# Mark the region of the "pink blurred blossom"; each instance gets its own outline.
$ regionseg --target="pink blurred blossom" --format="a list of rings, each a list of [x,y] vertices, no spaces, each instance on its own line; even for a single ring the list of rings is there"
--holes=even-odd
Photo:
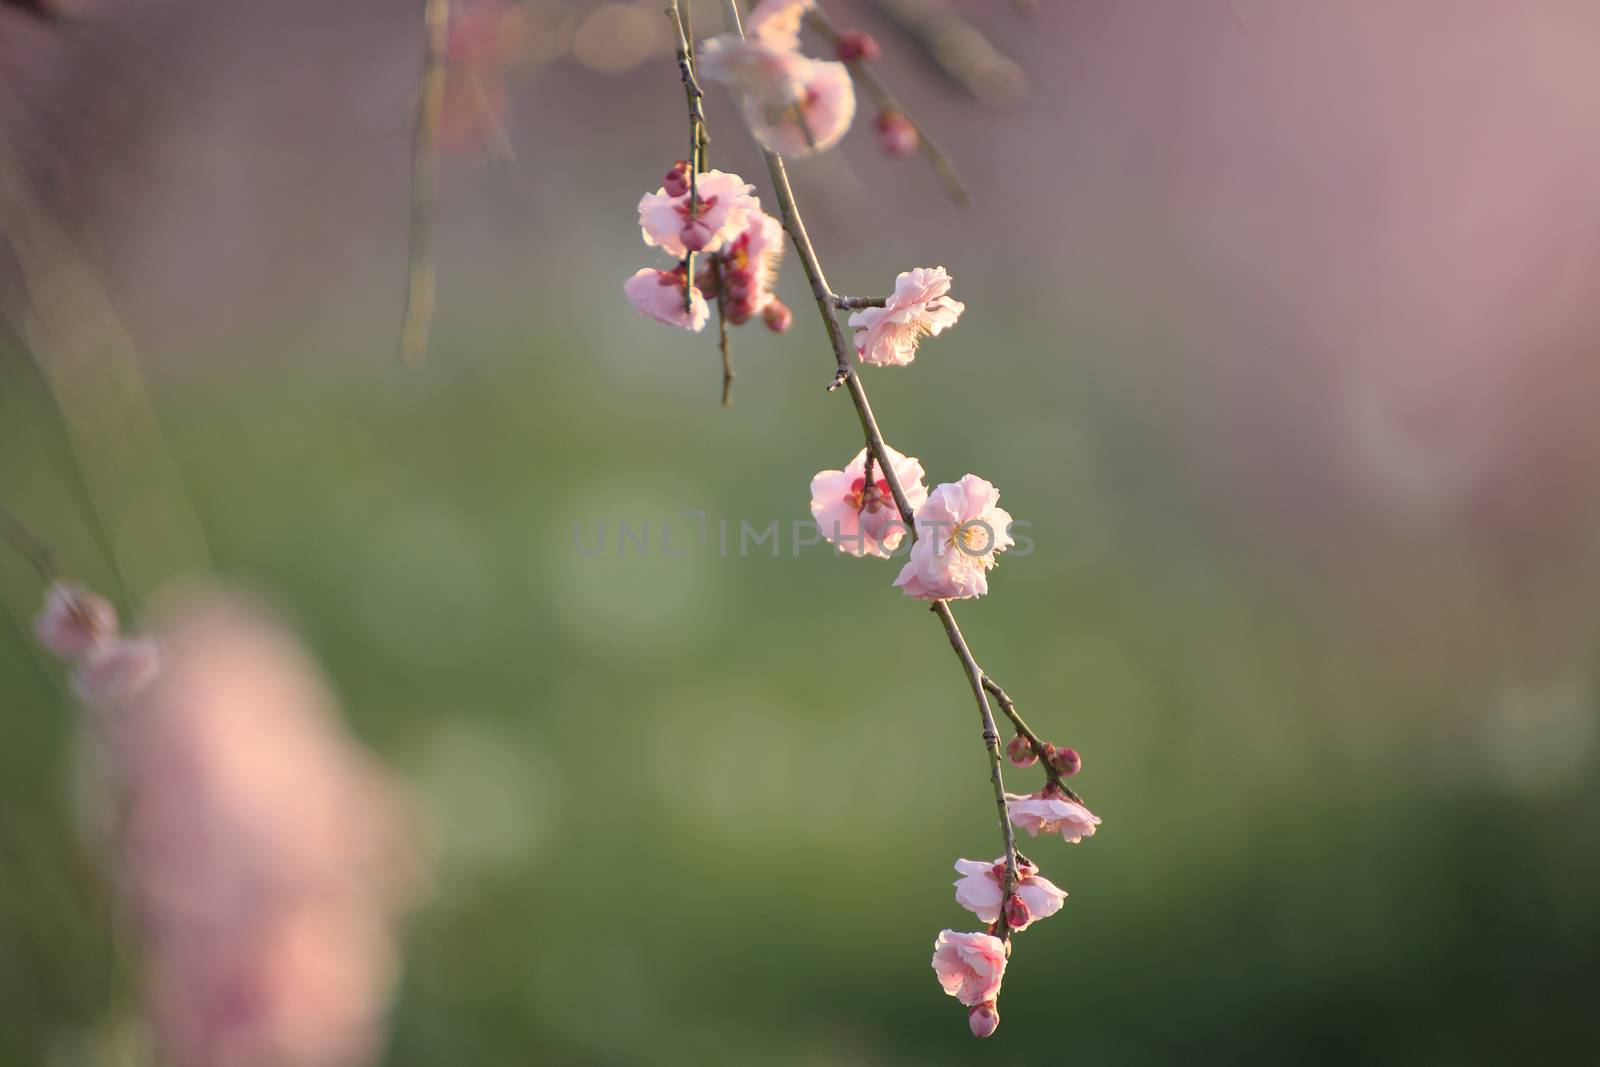
[[[993,923],[999,920],[1003,902],[1004,856],[992,862],[973,861],[961,858],[955,862],[955,869],[964,876],[955,883],[957,904],[974,913],[983,922]],[[1025,860],[1019,860],[1016,893],[1027,907],[1029,919],[1015,929],[1025,929],[1035,921],[1051,916],[1060,909],[1068,894],[1038,874],[1038,868]]]
[[[863,447],[843,470],[823,470],[811,480],[811,511],[823,537],[838,547],[839,551],[859,557],[870,554],[887,559],[908,533],[899,513],[887,479],[875,463],[873,484],[868,486],[865,481],[867,450]],[[927,497],[923,468],[919,460],[886,447],[899,486],[913,509],[920,508]]]
[[[706,324],[709,314],[708,305],[698,288],[691,288],[689,309],[685,310],[683,297],[686,281],[682,271],[666,271],[644,267],[624,282],[624,293],[641,313],[656,321],[698,332]]]
[[[936,335],[955,324],[966,305],[947,296],[952,280],[944,267],[918,268],[897,275],[894,292],[884,307],[867,307],[854,312],[848,320],[850,326],[859,327],[854,337],[858,356],[863,362],[876,365],[906,365],[913,361],[922,336]]]
[[[799,53],[799,24],[811,0],[768,0],[752,10],[744,39],[732,33],[704,41],[700,50],[700,71],[707,79],[729,84],[740,98],[741,109],[753,133],[763,145],[782,154],[796,156],[833,147],[849,129],[855,110],[854,86],[848,70],[841,62],[812,59]]]
[[[932,964],[940,984],[946,994],[955,997],[963,1004],[971,1006],[994,1000],[999,993],[1006,964],[1006,947],[999,939],[989,934],[958,932],[947,929],[940,932],[935,943]]]
[[[122,893],[142,940],[152,1018],[164,1053],[176,1067],[350,1067],[371,1062],[381,1051],[384,1015],[398,970],[392,922],[420,889],[421,870],[404,804],[383,771],[340,724],[336,704],[310,659],[291,636],[255,608],[231,596],[210,592],[182,602],[162,629],[163,670],[131,700],[95,708],[118,806],[115,841]]]
[[[1041,792],[1020,797],[1007,795],[1008,812],[1012,823],[1036,837],[1041,831],[1047,835],[1058,833],[1069,843],[1079,843],[1084,837],[1093,836],[1102,820],[1082,805],[1065,797],[1049,785]]]
[[[917,536],[908,559],[894,583],[910,596],[925,599],[951,599],[981,596],[987,593],[987,572],[997,565],[997,554],[1015,543],[1009,531],[1013,517],[998,505],[999,492],[990,482],[968,473],[959,482],[939,484],[915,513]]]

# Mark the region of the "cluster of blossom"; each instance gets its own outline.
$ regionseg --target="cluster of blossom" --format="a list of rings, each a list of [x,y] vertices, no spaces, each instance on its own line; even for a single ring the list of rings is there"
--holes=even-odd
[[[338,724],[334,702],[309,659],[289,635],[243,601],[217,593],[194,597],[175,609],[160,638],[119,638],[111,605],[81,588],[57,583],[50,591],[36,630],[49,650],[78,664],[75,686],[90,709],[116,804],[113,842],[121,895],[140,936],[150,1020],[166,1061],[178,1067],[348,1067],[373,1061],[382,1049],[382,1020],[398,970],[392,922],[414,897],[421,880],[404,806],[386,776]]]
[[[989,926],[978,932],[941,931],[935,941],[932,965],[942,989],[969,1008],[969,1028],[979,1039],[992,1035],[999,1025],[997,999],[1011,950],[1010,936],[1059,911],[1068,894],[1040,874],[1037,865],[1019,853],[1016,857],[1016,877],[1010,895],[1006,896],[1007,864],[1004,855],[991,862],[957,859],[955,869],[962,877],[955,882],[957,903]],[[1053,778],[1037,793],[1026,796],[1006,795],[1009,820],[1032,836],[1060,834],[1065,842],[1076,843],[1094,834],[1101,820],[1079,802],[1068,797]],[[1050,762],[1057,775],[1074,774],[1081,764],[1074,750],[1043,746],[1051,752],[1071,753],[1071,761]],[[1018,740],[1031,750],[1031,743],[1020,735],[1009,747],[1014,764],[1026,767],[1037,760],[1018,759]],[[1071,770],[1060,769],[1070,763]]]
[[[783,249],[784,232],[778,220],[762,210],[753,187],[737,175],[711,169],[694,176],[690,163],[680,160],[666,173],[661,188],[642,197],[637,208],[644,243],[662,249],[680,261],[672,270],[642,268],[624,283],[624,292],[639,312],[657,321],[699,332],[709,318],[708,298],[718,299],[728,322],[740,326],[758,314],[769,329],[782,333],[792,322],[792,313],[773,293]],[[704,265],[690,280],[691,254],[702,253]]]

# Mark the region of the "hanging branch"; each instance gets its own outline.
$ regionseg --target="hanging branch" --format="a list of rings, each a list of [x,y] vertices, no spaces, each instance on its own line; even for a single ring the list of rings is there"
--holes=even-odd
[[[413,144],[407,295],[399,346],[402,360],[409,365],[417,365],[426,358],[436,297],[436,271],[434,251],[439,179],[439,142],[447,75],[449,39],[450,0],[424,0],[425,48]]]

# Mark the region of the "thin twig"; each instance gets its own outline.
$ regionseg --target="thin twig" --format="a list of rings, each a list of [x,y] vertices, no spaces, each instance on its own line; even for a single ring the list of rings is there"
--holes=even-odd
[[[680,8],[679,0],[668,0],[666,13],[676,36],[675,53],[685,94],[689,120],[689,151],[687,161],[689,168],[689,219],[694,220],[698,213],[698,175],[704,164],[704,152],[709,140],[703,108],[703,92],[695,74],[690,32],[685,12]],[[684,309],[686,313],[692,310],[695,253],[689,250],[682,261],[686,282],[684,289]],[[725,383],[724,392],[726,406],[727,389]]]
[[[1022,718],[1017,710],[1014,702],[1001,686],[985,673],[983,680],[984,688],[994,695],[1005,715],[1010,719],[1018,734],[1025,738],[1044,769],[1049,781],[1070,799],[1078,803],[1083,803],[1081,796],[1066,784],[1063,777],[1050,762],[1044,743]]]
[[[1002,773],[1002,760],[998,733],[985,689],[983,672],[973,657],[947,600],[937,600],[932,609],[944,626],[949,640],[967,675],[979,708],[983,730],[982,737],[989,757],[992,781],[1005,848],[1006,871],[1002,900],[1009,900],[1018,882],[1017,853],[1014,833],[1010,821]],[[1009,935],[1009,925],[1002,911],[997,923],[997,934],[1003,942]]]
[[[768,167],[783,226],[788,233],[808,279],[837,363],[836,383],[841,381],[847,386],[870,452],[884,473],[910,542],[916,540],[915,515],[890,461],[887,447],[862,383],[851,368],[849,344],[835,314],[836,295],[830,289],[796,203],[781,155],[762,147],[762,152]],[[932,609],[940,617],[951,645],[967,673],[982,718],[1005,849],[1006,867],[1003,899],[1009,899],[1017,884],[1017,853],[1006,804],[997,734],[982,680],[983,674],[961,633],[948,602],[936,601]],[[737,0],[725,0],[729,29],[743,37]],[[997,926],[1002,938],[1008,935],[1003,915]]]
[[[450,0],[424,0],[425,48],[413,145],[407,296],[400,340],[400,355],[405,364],[418,365],[426,356],[436,298],[436,269],[434,259],[434,236],[436,227],[439,177],[439,139],[446,85],[449,36]]]
[[[6,538],[18,552],[40,575],[47,582],[55,581],[59,574],[48,546],[32,529],[4,507],[0,507],[0,525],[4,530]]]
[[[917,132],[919,149],[927,160],[953,200],[962,205],[970,203],[970,195],[949,156],[930,135],[927,130],[899,101],[866,61],[860,58],[845,61],[852,76],[875,100],[879,111],[894,111],[904,117]],[[807,17],[809,22],[827,41],[831,47],[837,48],[843,35],[820,6],[812,8]]]
[[[833,306],[839,309],[846,310],[874,307],[884,307],[887,303],[887,297],[849,297],[836,294],[833,298]]]
[[[731,390],[735,373],[733,368],[727,316],[727,299],[726,284],[721,257],[712,256],[712,268],[717,286],[717,304],[719,335],[719,347],[722,364],[722,406],[732,407]]]

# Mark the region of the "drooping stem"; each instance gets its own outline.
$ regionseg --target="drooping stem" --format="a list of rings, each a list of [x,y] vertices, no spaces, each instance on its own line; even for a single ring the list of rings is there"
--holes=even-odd
[[[927,160],[953,200],[964,205],[970,201],[970,196],[950,157],[929,134],[926,128],[903,106],[866,61],[861,59],[853,59],[845,62],[853,78],[873,97],[880,112],[894,112],[905,118],[918,134],[918,148]],[[833,22],[820,7],[813,7],[807,16],[809,23],[836,49],[843,36]]]
[[[830,289],[795,199],[781,155],[763,147],[762,152],[771,178],[780,217],[804,269],[838,367],[833,382],[846,384],[859,419],[869,452],[885,475],[910,542],[916,540],[915,515],[894,471],[880,427],[874,415],[865,388],[851,366],[851,346],[835,314],[838,298]],[[983,681],[984,675],[961,632],[948,602],[940,599],[931,608],[943,624],[949,641],[968,677],[981,716],[1005,850],[1006,873],[1003,890],[1007,900],[1017,885],[1017,852],[1006,803],[998,737]],[[737,0],[724,0],[730,30],[744,36]],[[1003,940],[1008,934],[1003,914],[996,928]]]
[[[688,17],[678,0],[668,0],[666,13],[675,35],[675,53],[685,93],[689,122],[689,151],[686,161],[689,168],[689,220],[698,217],[698,175],[704,165],[704,153],[709,140],[703,108],[703,91],[696,78]],[[695,253],[689,250],[682,261],[686,281],[684,288],[684,311],[689,312],[692,308]],[[724,405],[728,404],[728,390],[724,384]]]
[[[983,678],[983,687],[995,697],[1004,713],[1014,726],[1017,733],[1025,739],[1040,762],[1049,781],[1071,800],[1082,804],[1082,798],[1070,787],[1048,758],[1044,743],[1022,718],[1014,702],[1002,687],[986,674]]]
[[[434,235],[436,226],[439,176],[439,137],[446,85],[449,38],[450,0],[425,0],[424,13],[425,45],[413,145],[407,295],[400,341],[400,355],[405,364],[418,365],[426,356],[436,296],[436,269],[434,259]]]

